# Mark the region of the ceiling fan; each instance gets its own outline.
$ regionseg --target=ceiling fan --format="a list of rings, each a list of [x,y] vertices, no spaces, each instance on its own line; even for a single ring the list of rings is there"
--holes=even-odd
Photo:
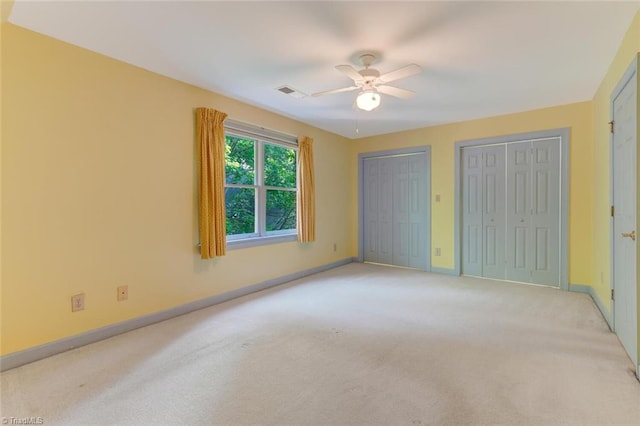
[[[361,90],[356,99],[356,106],[361,109],[366,111],[370,111],[376,108],[380,105],[381,99],[380,93],[389,95],[403,99],[408,99],[415,96],[415,92],[408,90],[387,85],[387,83],[407,77],[421,72],[421,67],[415,64],[411,64],[390,72],[382,74],[376,69],[369,67],[376,61],[376,56],[371,53],[361,54],[359,58],[365,68],[358,71],[350,65],[337,65],[335,68],[343,73],[353,80],[354,85],[347,87],[315,93],[311,96],[316,97],[345,92]]]

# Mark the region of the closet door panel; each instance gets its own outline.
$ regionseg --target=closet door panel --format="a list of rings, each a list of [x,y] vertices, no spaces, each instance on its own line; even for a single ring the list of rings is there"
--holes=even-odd
[[[533,255],[531,281],[533,283],[560,287],[559,274],[559,260],[560,256],[559,237],[560,209],[560,142],[558,138],[553,139],[538,141],[532,144],[532,193],[531,226],[533,235],[531,251]]]
[[[378,246],[380,247],[378,255],[378,263],[393,264],[393,196],[392,192],[393,186],[393,158],[379,158],[379,171],[378,214],[379,218],[378,239]]]
[[[531,265],[532,255],[531,250],[532,246],[531,223],[531,142],[511,143],[506,146],[506,153],[507,157],[506,164],[507,171],[506,198],[506,271],[505,276],[507,280],[529,282],[531,278]]]
[[[483,266],[483,238],[482,234],[483,220],[483,148],[465,148],[462,152],[463,167],[462,182],[463,211],[462,218],[463,237],[462,246],[462,273],[468,275],[482,276]]]
[[[428,169],[427,158],[427,153],[424,154],[412,155],[408,157],[409,177],[408,210],[410,231],[409,232],[409,266],[414,268],[427,269],[427,257],[429,254],[427,244],[428,233],[427,212],[428,205],[427,176]]]
[[[428,270],[429,262],[429,190],[428,186],[429,168],[429,156],[427,152],[414,153],[367,158],[363,162],[362,186],[363,190],[363,261]]]
[[[393,242],[392,253],[392,264],[399,266],[409,266],[409,245],[410,237],[409,210],[409,161],[407,156],[402,156],[389,159],[393,162],[393,189],[392,193],[393,203],[393,233],[392,238]]]
[[[557,137],[544,139],[515,141],[501,144],[464,148],[461,153],[462,161],[462,274],[560,287],[560,200],[561,139]]]
[[[483,246],[482,250],[483,254],[482,276],[491,278],[504,279],[505,275],[505,190],[505,149],[504,145],[484,148],[483,157],[483,218]]]
[[[363,232],[364,230],[363,240],[364,248],[363,253],[364,261],[371,262],[379,262],[379,213],[378,208],[380,188],[379,187],[379,159],[367,159],[364,163],[364,180],[363,184],[364,202],[364,216]]]

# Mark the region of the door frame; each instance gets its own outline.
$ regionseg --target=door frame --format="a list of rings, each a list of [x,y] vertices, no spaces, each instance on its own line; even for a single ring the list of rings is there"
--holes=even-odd
[[[622,91],[631,78],[638,78],[638,58],[640,54],[636,54],[625,72],[619,80],[612,92],[610,98],[610,115],[611,120],[615,120],[614,113],[614,100]],[[614,259],[614,217],[610,215],[610,289],[613,294],[615,290]],[[613,177],[614,163],[613,152],[614,134],[610,132],[609,135],[610,168],[609,172],[610,186],[610,206],[614,206],[614,181]],[[635,190],[637,195],[638,187],[638,149],[637,145],[640,132],[640,120],[636,118],[636,169]],[[611,300],[610,309],[610,321],[609,325],[613,332],[616,333],[615,314],[615,298]],[[640,380],[640,336],[637,336],[637,343],[638,353],[632,356],[632,360],[637,360],[636,371],[636,375]],[[636,111],[640,111],[640,97],[636,85]],[[636,292],[637,298],[640,298],[640,286],[638,280],[638,275],[636,275]],[[638,219],[638,203],[640,203],[640,197],[637,196],[636,203],[636,228],[639,222]],[[640,300],[636,300],[636,312],[637,318],[640,318],[639,312]],[[640,251],[636,247],[636,272],[639,261]],[[639,333],[640,324],[636,324],[636,334]]]
[[[362,153],[358,154],[358,262],[364,262],[364,160],[374,158],[399,156],[424,153],[426,156],[427,167],[426,176],[426,200],[428,201],[426,222],[427,226],[425,243],[427,257],[425,271],[431,271],[431,145],[420,146],[389,150]]]
[[[455,166],[454,199],[454,275],[461,275],[462,243],[461,225],[462,221],[462,211],[461,207],[462,199],[461,183],[462,163],[462,149],[468,147],[502,144],[513,142],[535,141],[539,139],[560,138],[560,189],[561,193],[560,200],[560,262],[559,266],[560,278],[560,289],[568,291],[569,287],[568,279],[569,229],[569,156],[570,128],[559,128],[548,130],[514,134],[477,139],[457,141],[454,146]]]

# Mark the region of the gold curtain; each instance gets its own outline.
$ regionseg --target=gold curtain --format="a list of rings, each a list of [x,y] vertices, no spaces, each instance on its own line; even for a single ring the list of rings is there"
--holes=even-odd
[[[298,215],[297,220],[298,242],[305,243],[315,241],[315,186],[313,161],[313,139],[309,137],[299,137],[299,152],[298,175],[299,188],[298,193]]]
[[[200,200],[200,229],[201,259],[207,259],[226,254],[226,225],[224,192],[225,174],[225,150],[224,121],[228,114],[209,108],[196,108],[196,115],[197,135],[199,148]]]

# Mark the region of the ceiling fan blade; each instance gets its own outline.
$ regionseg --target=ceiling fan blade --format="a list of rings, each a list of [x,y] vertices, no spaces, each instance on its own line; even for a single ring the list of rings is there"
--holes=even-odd
[[[349,65],[339,65],[335,66],[335,68],[343,73],[353,80],[357,82],[363,80],[362,76],[356,69]]]
[[[311,95],[313,97],[317,97],[322,96],[339,93],[345,92],[349,92],[360,88],[357,86],[350,86],[350,87],[328,90],[329,91],[318,92]]]
[[[415,92],[413,92],[408,90],[386,85],[380,85],[382,86],[377,86],[377,90],[381,93],[404,99],[409,99],[415,96]]]
[[[384,74],[379,77],[378,80],[383,83],[386,83],[400,79],[419,73],[422,69],[421,67],[415,64],[411,64],[406,66],[390,72]]]

